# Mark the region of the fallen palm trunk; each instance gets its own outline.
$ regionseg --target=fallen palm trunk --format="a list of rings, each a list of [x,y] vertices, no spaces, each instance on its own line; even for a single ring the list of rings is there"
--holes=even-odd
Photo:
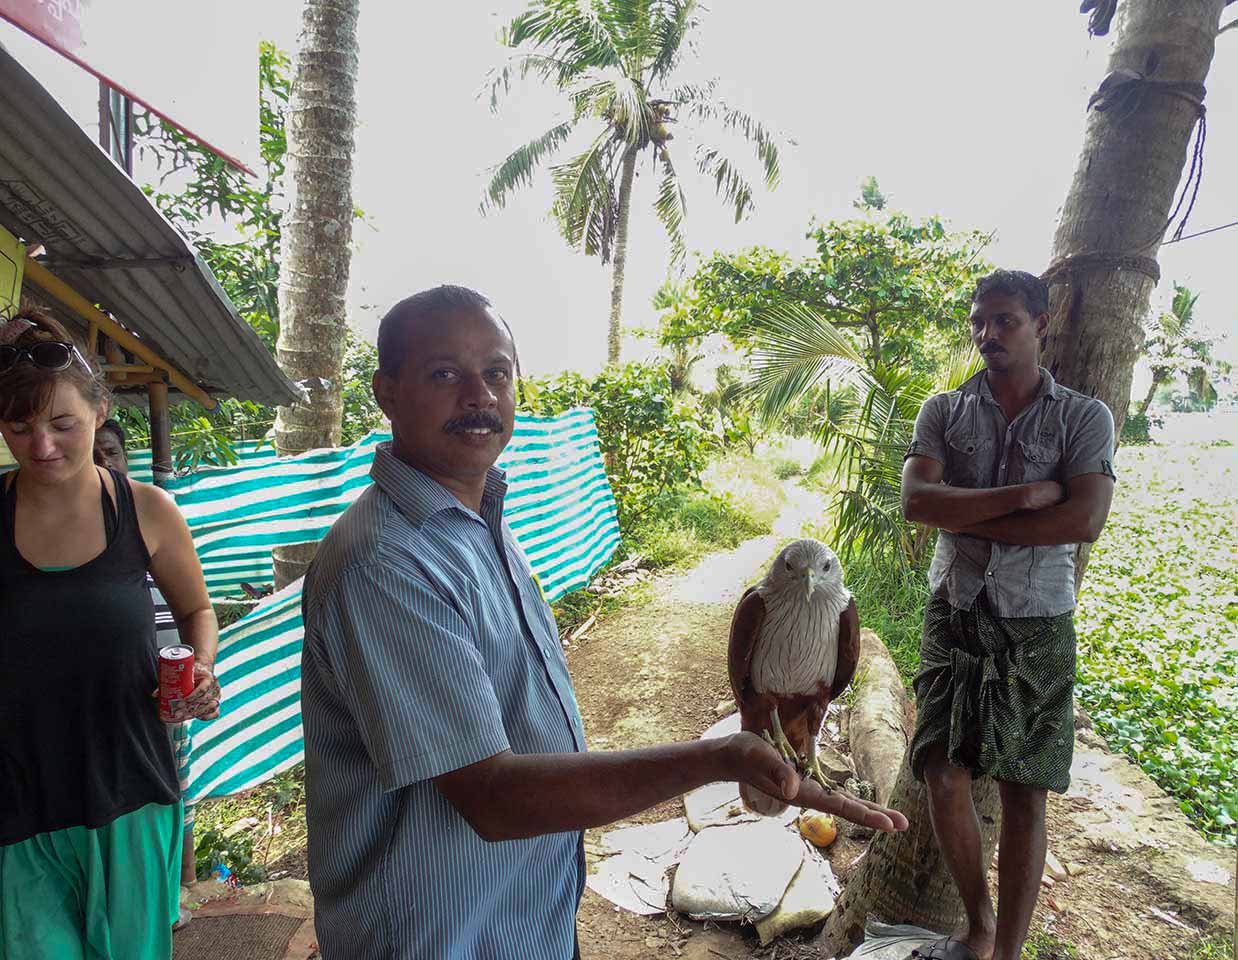
[[[873,630],[863,629],[861,633],[861,648],[854,702],[850,710],[849,729],[850,752],[858,778],[874,784],[876,802],[886,805],[891,797],[909,740],[910,732],[907,727],[907,695],[901,676],[885,644]]]

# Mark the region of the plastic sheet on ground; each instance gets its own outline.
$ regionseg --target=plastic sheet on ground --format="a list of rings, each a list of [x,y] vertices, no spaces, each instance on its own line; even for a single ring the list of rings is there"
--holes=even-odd
[[[604,835],[601,841],[603,857],[587,879],[588,887],[617,905],[634,913],[647,916],[663,913],[666,908],[669,889],[668,869],[680,859],[694,836],[684,818],[619,829]]]
[[[805,844],[798,836],[776,821],[764,821],[707,828],[694,836],[676,871],[671,893],[671,901],[676,910],[698,919],[754,921],[770,913],[776,908],[805,858]]]
[[[895,925],[891,926],[870,922],[865,931],[865,941],[850,956],[850,960],[904,960],[914,948],[920,947],[946,935],[915,926],[905,925]]]

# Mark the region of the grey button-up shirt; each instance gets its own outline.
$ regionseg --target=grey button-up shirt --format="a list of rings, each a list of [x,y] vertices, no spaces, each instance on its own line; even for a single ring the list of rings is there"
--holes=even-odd
[[[1114,431],[1112,414],[1103,403],[1057,384],[1049,372],[1041,367],[1042,383],[1034,401],[1010,423],[993,397],[984,370],[953,391],[933,396],[922,406],[906,456],[927,456],[944,464],[944,483],[958,487],[987,488],[1043,480],[1067,481],[1082,474],[1101,473],[1113,478]],[[983,588],[993,613],[1000,617],[1052,616],[1074,610],[1074,545],[1034,546],[1010,545],[941,530],[929,573],[930,590],[958,609],[969,609]]]
[[[506,486],[499,471],[491,470],[479,514],[471,511],[441,485],[395,458],[385,443],[377,451],[372,470],[374,484],[340,517],[321,545],[304,587],[303,716],[305,737],[309,875],[316,903],[316,930],[325,960],[567,960],[573,953],[576,911],[584,882],[582,834],[573,832],[495,843],[483,841],[438,791],[433,778],[503,752],[540,753],[584,751],[584,733],[554,620],[502,515]]]

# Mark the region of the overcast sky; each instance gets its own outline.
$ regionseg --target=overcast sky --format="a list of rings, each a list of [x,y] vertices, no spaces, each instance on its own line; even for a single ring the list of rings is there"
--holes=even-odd
[[[689,250],[706,254],[761,244],[798,253],[812,252],[804,236],[810,220],[850,216],[861,179],[874,174],[894,205],[915,215],[942,214],[955,229],[997,230],[987,256],[999,264],[1040,272],[1046,266],[1056,224],[1081,144],[1086,100],[1103,75],[1111,41],[1090,38],[1075,0],[950,0],[943,2],[838,3],[819,0],[765,0],[761,4],[731,1],[706,12],[697,38],[699,55],[684,64],[685,77],[718,77],[722,95],[797,144],[782,151],[782,182],[773,194],[757,188],[755,214],[739,226],[714,198],[711,184],[694,175],[686,130],[671,144],[686,182]],[[463,283],[488,293],[515,328],[525,366],[532,373],[601,367],[610,294],[608,269],[568,249],[548,217],[550,177],[543,175],[503,211],[483,218],[477,211],[488,171],[513,149],[565,116],[554,95],[531,85],[515,91],[496,117],[478,95],[488,69],[503,57],[495,33],[523,4],[482,2],[425,6],[366,1],[361,8],[355,200],[368,216],[357,228],[349,299],[352,325],[372,339],[381,313],[402,296],[440,282]],[[1238,33],[1221,36],[1209,81],[1206,171],[1190,231],[1238,220],[1238,68]],[[1179,280],[1202,292],[1197,314],[1211,328],[1231,334],[1222,352],[1238,361],[1237,228],[1163,248],[1161,297]],[[654,323],[650,298],[666,275],[668,245],[652,212],[657,179],[648,170],[636,179],[624,313],[630,326]],[[200,77],[253,73],[243,54],[262,36],[291,51],[297,38],[298,2],[249,3],[251,20],[237,29],[244,39],[194,66]],[[56,91],[80,82],[75,66],[31,51],[5,24],[1,40]],[[641,342],[630,345],[629,356],[650,349]]]

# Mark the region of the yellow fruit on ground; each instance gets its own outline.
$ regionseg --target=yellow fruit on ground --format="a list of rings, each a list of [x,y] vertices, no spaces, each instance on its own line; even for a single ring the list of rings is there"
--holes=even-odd
[[[798,824],[801,835],[818,847],[827,847],[837,838],[838,830],[834,817],[823,813],[814,812],[800,814]]]

